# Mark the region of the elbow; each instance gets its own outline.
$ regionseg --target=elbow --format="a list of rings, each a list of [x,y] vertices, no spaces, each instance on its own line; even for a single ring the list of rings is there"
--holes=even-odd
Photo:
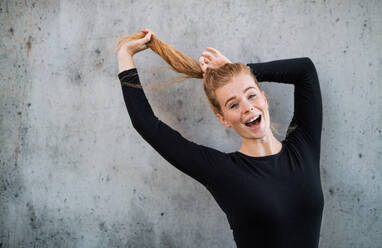
[[[133,128],[141,135],[145,135],[143,134],[145,133],[147,128],[146,129],[146,125],[144,121],[137,119],[133,118],[132,120],[131,118],[131,123]]]
[[[307,76],[313,76],[317,77],[317,73],[316,68],[312,60],[308,57],[305,57],[301,58],[302,62],[302,66],[303,74]]]
[[[147,135],[148,130],[146,129],[144,125],[141,124],[134,121],[132,121],[132,126],[139,135],[145,139],[145,138]]]
[[[137,116],[131,115],[130,117],[132,126],[140,135],[144,137],[148,135],[150,133],[156,130],[159,124],[159,120],[155,115],[149,116],[150,115],[144,116]]]
[[[315,71],[315,66],[312,60],[310,60],[312,59],[308,57],[304,57],[303,59],[302,57],[304,68],[305,70],[309,72],[314,71]]]

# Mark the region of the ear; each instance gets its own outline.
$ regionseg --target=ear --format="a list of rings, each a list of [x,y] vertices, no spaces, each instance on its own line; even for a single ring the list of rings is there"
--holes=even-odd
[[[217,113],[216,115],[218,119],[222,124],[228,128],[231,128],[231,126],[224,118],[221,114]]]

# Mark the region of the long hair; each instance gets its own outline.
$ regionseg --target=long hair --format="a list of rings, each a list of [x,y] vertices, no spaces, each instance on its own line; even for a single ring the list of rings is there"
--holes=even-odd
[[[221,108],[216,96],[215,91],[229,82],[234,77],[241,73],[244,73],[250,75],[260,90],[262,90],[256,78],[249,67],[239,62],[235,63],[228,63],[216,69],[207,68],[204,78],[203,76],[203,72],[199,64],[199,62],[171,46],[171,45],[160,40],[152,33],[151,40],[145,45],[165,60],[172,70],[183,75],[178,77],[176,77],[167,82],[150,85],[149,87],[125,82],[123,84],[136,88],[159,89],[166,87],[176,82],[182,82],[191,78],[203,79],[203,89],[206,95],[211,108],[215,114],[222,114]],[[118,45],[115,51],[118,51],[124,43],[133,40],[141,39],[146,35],[142,32],[138,32],[133,34],[124,36],[118,38]],[[279,135],[278,128],[274,128],[279,125],[271,121],[271,130]]]
[[[170,65],[172,70],[183,75],[174,78],[167,82],[154,84],[149,86],[145,86],[128,83],[123,83],[132,87],[150,89],[160,89],[168,86],[174,83],[178,82],[182,82],[190,78],[194,78],[203,79],[203,72],[200,67],[198,62],[189,56],[176,49],[169,44],[164,42],[160,40],[152,33],[150,41],[146,44],[152,51],[156,53],[166,61],[166,63]],[[138,32],[130,35],[123,36],[117,39],[118,43],[117,47],[115,51],[119,50],[124,43],[129,41],[143,38],[146,35],[142,32]]]

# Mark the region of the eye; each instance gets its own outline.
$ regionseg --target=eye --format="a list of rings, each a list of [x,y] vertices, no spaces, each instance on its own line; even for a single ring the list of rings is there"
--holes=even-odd
[[[257,95],[255,94],[253,94],[249,96],[249,99],[253,98]]]
[[[230,107],[230,109],[235,108],[239,105],[236,103],[234,105],[233,103]]]

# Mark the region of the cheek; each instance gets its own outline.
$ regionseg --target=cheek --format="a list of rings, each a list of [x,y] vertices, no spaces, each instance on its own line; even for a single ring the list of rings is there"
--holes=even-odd
[[[267,108],[267,102],[265,98],[263,98],[259,101],[259,105],[263,106],[261,107],[263,108],[265,108],[263,109]]]
[[[230,120],[228,121],[234,124],[240,123],[240,115],[236,113],[231,113],[227,115],[227,120]]]
[[[270,123],[270,119],[268,106],[265,100],[263,101],[258,105],[260,109],[261,108],[262,109],[264,113],[266,118],[266,122],[269,123]]]
[[[264,99],[262,102],[261,100],[258,104],[259,108],[260,108],[264,111],[267,112],[268,110],[268,105]]]

